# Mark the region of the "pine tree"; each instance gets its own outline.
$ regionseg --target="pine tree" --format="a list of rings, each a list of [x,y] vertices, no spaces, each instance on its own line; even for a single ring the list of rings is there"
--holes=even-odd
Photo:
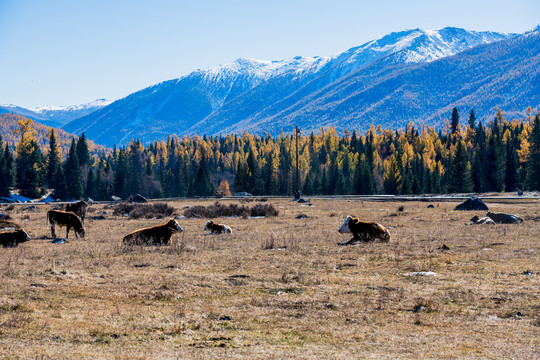
[[[471,109],[471,110],[468,122],[469,126],[471,129],[475,129],[476,123],[476,119],[474,111],[474,109]]]
[[[51,129],[49,140],[49,152],[47,157],[46,180],[49,187],[54,187],[54,181],[56,177],[56,173],[61,165],[61,161],[58,147],[55,134],[54,129]]]
[[[471,167],[467,157],[466,146],[463,140],[461,140],[456,145],[453,155],[452,155],[448,172],[448,191],[452,193],[467,193],[472,191],[473,187],[471,176]]]
[[[87,185],[85,191],[85,197],[91,198],[94,199],[96,198],[96,183],[94,177],[94,172],[92,168],[90,168],[88,172],[87,183]]]
[[[497,116],[494,121],[488,141],[487,154],[486,156],[487,160],[486,169],[489,170],[486,174],[487,175],[486,188],[487,191],[503,191],[505,188],[505,162],[504,149],[500,132],[499,119]]]
[[[13,184],[14,180],[13,171],[13,158],[10,150],[8,145],[3,146],[2,138],[0,135],[0,196],[8,197],[10,193],[10,189]]]
[[[70,199],[82,199],[84,191],[82,173],[79,163],[77,152],[76,141],[72,138],[69,153],[64,165],[64,174],[67,187],[68,191],[68,195]]]
[[[487,153],[487,148],[485,128],[480,121],[477,127],[476,135],[474,140],[475,144],[475,149],[473,155],[471,170],[471,174],[473,182],[473,192],[485,192],[486,190],[487,175],[485,169],[485,165],[487,161],[486,157]]]
[[[79,165],[82,169],[85,165],[90,165],[91,161],[91,158],[89,152],[88,145],[86,139],[84,131],[79,138],[77,142],[76,147],[77,156],[79,163]]]
[[[194,189],[194,195],[199,196],[211,196],[215,194],[215,187],[210,179],[209,172],[207,166],[207,160],[205,155],[203,154],[200,161],[196,174],[193,185]]]
[[[56,173],[54,181],[55,187],[54,186],[54,191],[52,196],[56,199],[66,200],[70,199],[69,191],[68,190],[63,167],[59,167]]]
[[[459,130],[459,116],[458,111],[456,107],[454,107],[452,112],[451,123],[451,133],[454,134]]]
[[[518,171],[519,163],[518,165],[517,145],[515,142],[509,129],[507,129],[503,136],[503,141],[505,149],[505,161],[506,165],[505,170],[505,191],[510,192],[514,191],[516,189],[518,181]]]
[[[355,175],[355,181],[354,192],[355,194],[366,195],[374,193],[374,188],[372,175],[366,158],[363,154],[358,161],[356,168]]]
[[[532,126],[532,130],[529,136],[528,143],[529,141],[529,154],[527,164],[526,186],[530,190],[540,190],[540,112],[534,119]]]
[[[123,148],[118,151],[116,162],[116,168],[114,172],[114,176],[113,183],[112,187],[113,195],[126,199],[128,194],[127,191],[127,184],[128,168],[126,151]]]
[[[401,173],[399,169],[399,165],[395,155],[393,153],[389,158],[384,161],[384,171],[383,175],[385,194],[397,194],[401,183]]]

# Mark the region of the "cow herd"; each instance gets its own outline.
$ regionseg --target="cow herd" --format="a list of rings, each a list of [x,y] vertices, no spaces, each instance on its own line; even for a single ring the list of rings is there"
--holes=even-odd
[[[78,202],[67,204],[65,210],[48,210],[46,217],[46,221],[50,226],[52,238],[56,238],[56,226],[66,229],[66,239],[68,239],[70,230],[73,230],[75,237],[85,238],[86,232],[83,224],[86,216],[88,205],[85,201],[78,201]],[[172,235],[184,231],[175,219],[170,219],[167,223],[137,230],[124,236],[123,241],[123,245],[170,245],[171,241]],[[343,243],[339,243],[339,245],[349,245],[361,241],[372,241],[379,240],[385,242],[390,241],[390,234],[384,226],[375,222],[368,222],[360,220],[349,215],[338,231],[341,233],[352,233],[353,238],[347,242]],[[0,233],[0,244],[4,247],[15,247],[20,243],[30,240],[30,238],[24,230],[19,229],[15,231]],[[209,220],[204,227],[204,231],[210,231],[209,235],[214,234],[232,234],[232,228],[224,224],[219,224]]]

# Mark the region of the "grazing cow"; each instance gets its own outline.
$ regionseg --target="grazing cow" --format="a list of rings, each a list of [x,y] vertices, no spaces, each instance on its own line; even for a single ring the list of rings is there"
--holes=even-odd
[[[509,224],[522,223],[523,219],[515,215],[510,214],[500,213],[487,212],[486,217],[488,217],[492,219],[495,223],[500,224]]]
[[[353,216],[348,216],[338,231],[341,233],[353,233],[353,238],[347,242],[343,243],[339,243],[339,245],[347,245],[352,244],[358,241],[374,241],[376,238],[387,243],[390,239],[390,234],[386,228],[380,224],[374,222],[370,222],[362,221],[357,218],[351,217]]]
[[[0,244],[4,247],[17,247],[19,243],[22,243],[30,240],[29,236],[24,230],[20,229],[15,231],[9,232],[4,232],[0,233]]]
[[[73,228],[76,237],[85,238],[85,229],[82,224],[80,218],[76,214],[72,212],[68,212],[57,210],[49,210],[47,213],[47,220],[51,227],[51,236],[56,238],[55,225],[67,228],[66,233],[66,238],[67,240],[70,229]]]
[[[487,216],[482,218],[480,218],[476,215],[470,219],[473,223],[474,224],[487,224],[492,225],[496,223],[491,218]]]
[[[205,226],[204,229],[206,231],[210,230],[212,235],[213,234],[230,233],[232,233],[232,229],[228,226],[223,224],[219,224],[212,221],[208,221]]]
[[[140,229],[127,235],[123,239],[123,245],[171,245],[171,238],[174,233],[184,231],[174,219],[171,219],[165,224],[152,227]]]
[[[65,212],[72,212],[76,214],[80,219],[81,220],[83,224],[84,223],[88,205],[84,200],[80,200],[80,201],[73,203],[68,204],[67,203]]]

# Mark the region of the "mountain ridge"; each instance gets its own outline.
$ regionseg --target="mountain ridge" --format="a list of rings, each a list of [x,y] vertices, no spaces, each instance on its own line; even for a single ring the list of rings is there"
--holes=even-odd
[[[144,142],[165,138],[169,134],[185,135],[194,133],[207,134],[223,133],[232,129],[239,133],[245,129],[255,129],[257,123],[247,124],[252,119],[258,120],[260,116],[269,117],[272,111],[282,111],[276,104],[288,105],[288,101],[296,101],[366,66],[391,55],[389,67],[405,67],[409,64],[432,61],[477,45],[512,38],[516,34],[501,34],[490,32],[476,32],[455,28],[426,31],[415,29],[392,33],[329,57],[296,57],[289,59],[272,61],[249,59],[238,59],[232,63],[198,70],[179,78],[162,82],[132,94],[88,115],[74,120],[62,127],[67,131],[77,133],[84,131],[87,137],[108,145],[123,144],[136,137]]]

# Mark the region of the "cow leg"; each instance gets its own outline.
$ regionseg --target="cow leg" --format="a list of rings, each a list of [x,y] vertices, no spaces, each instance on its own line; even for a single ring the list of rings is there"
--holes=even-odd
[[[66,241],[68,239],[69,231],[70,231],[70,227],[68,224],[66,227],[67,231],[66,229]]]
[[[52,221],[51,224],[51,236],[54,238],[56,238],[55,227],[55,225]]]

